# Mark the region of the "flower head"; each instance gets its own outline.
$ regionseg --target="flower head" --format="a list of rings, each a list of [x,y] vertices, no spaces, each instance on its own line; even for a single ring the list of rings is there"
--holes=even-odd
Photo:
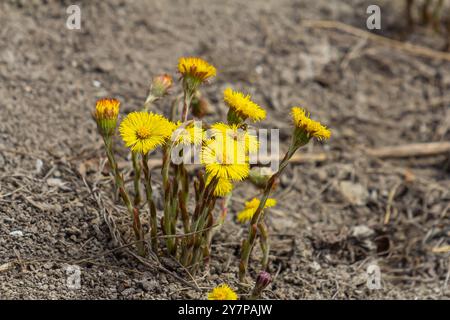
[[[245,153],[245,149],[234,140],[219,140],[211,139],[206,142],[202,149],[201,156],[201,161],[205,166],[205,171],[209,176],[227,179],[235,181],[240,181],[247,177],[249,173],[249,169],[248,158]]]
[[[331,134],[330,130],[319,122],[314,120],[310,119],[310,115],[303,109],[299,107],[293,107],[291,112],[294,123],[297,129],[300,129],[300,134],[306,135],[306,138],[309,139],[313,137],[319,140],[325,140],[330,138]]]
[[[191,145],[200,146],[205,138],[205,132],[201,126],[200,122],[194,122],[189,124],[185,127],[182,126],[183,122],[180,121],[175,124],[176,128],[172,135],[172,140],[178,145],[185,145],[189,146]]]
[[[112,135],[116,127],[117,120],[119,111],[120,103],[118,100],[105,98],[97,101],[94,113],[94,117],[97,123],[98,128],[101,134],[107,136]]]
[[[223,178],[219,178],[213,194],[216,197],[223,197],[230,193],[233,189],[233,185],[231,181],[228,179]],[[210,185],[209,184],[212,180],[212,176],[208,176],[206,183],[206,185]]]
[[[237,294],[227,285],[225,284],[221,284],[213,289],[212,291],[208,293],[208,300],[237,300],[238,298]]]
[[[202,83],[206,81],[210,78],[216,76],[216,68],[204,60],[200,58],[196,57],[183,57],[179,59],[178,66],[178,70],[181,74],[184,79],[189,79],[198,84]]]
[[[228,125],[223,123],[216,123],[211,126],[212,137],[213,137],[217,140],[232,140],[236,142],[241,148],[245,149],[245,152],[257,152],[259,147],[259,143],[257,137],[251,134],[244,130],[239,126],[235,124]]]
[[[123,140],[127,146],[134,152],[145,154],[163,144],[170,136],[175,128],[175,125],[161,115],[145,112],[132,112],[122,121],[119,130]]]
[[[255,122],[265,119],[266,115],[266,111],[254,102],[251,99],[251,95],[244,95],[243,93],[235,91],[229,88],[224,90],[224,99],[225,103],[230,107],[228,117],[229,122],[234,123],[238,123],[244,121],[249,118]]]
[[[237,218],[238,221],[242,223],[246,222],[250,220],[251,220],[257,209],[260,204],[260,200],[256,198],[254,198],[250,201],[245,202],[245,209],[238,213]],[[264,206],[264,210],[266,208],[272,207],[276,205],[276,200],[272,198],[268,198]]]

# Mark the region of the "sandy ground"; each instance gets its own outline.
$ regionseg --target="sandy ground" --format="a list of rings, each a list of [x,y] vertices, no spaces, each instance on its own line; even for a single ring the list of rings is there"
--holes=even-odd
[[[245,184],[238,186],[224,229],[214,238],[212,266],[196,278],[199,291],[121,252],[112,240],[99,199],[108,204],[111,178],[99,172],[99,159],[104,160],[102,145],[90,114],[97,98],[111,96],[121,100],[124,114],[139,107],[145,98],[151,77],[165,71],[176,77],[175,65],[180,56],[199,55],[218,67],[218,78],[203,91],[215,110],[207,120],[222,120],[226,111],[220,92],[228,85],[252,93],[255,100],[268,110],[269,118],[261,127],[281,129],[281,138],[287,141],[290,125],[286,115],[292,105],[304,105],[333,130],[333,138],[326,144],[314,144],[302,151],[309,155],[326,153],[326,160],[298,164],[289,168],[274,196],[280,203],[268,216],[272,242],[270,271],[276,278],[263,298],[296,299],[449,298],[450,253],[436,253],[431,250],[450,244],[450,176],[448,154],[417,158],[383,159],[368,156],[364,149],[412,143],[449,141],[450,135],[450,58],[426,57],[343,31],[307,26],[306,20],[335,20],[364,29],[367,5],[376,2],[382,7],[383,27],[379,34],[425,46],[437,51],[445,47],[445,39],[420,26],[411,33],[405,33],[401,1],[298,1],[292,0],[234,1],[123,1],[77,1],[82,10],[82,29],[73,32],[65,27],[67,1],[10,1],[0,2],[0,219],[0,298],[9,299],[112,299],[146,299],[205,298],[205,292],[216,284],[226,281],[236,288],[239,245],[245,230],[235,222],[235,214],[245,200],[257,194],[258,190]],[[382,289],[372,290],[366,286],[367,267],[375,264],[381,269]],[[81,273],[81,289],[67,289],[67,266],[78,265]],[[190,280],[181,270],[165,265],[172,272]],[[169,100],[156,106],[162,113],[167,111]],[[128,155],[122,145],[120,154],[124,162]],[[391,215],[388,224],[383,223],[387,212]],[[119,218],[123,212],[111,212]]]

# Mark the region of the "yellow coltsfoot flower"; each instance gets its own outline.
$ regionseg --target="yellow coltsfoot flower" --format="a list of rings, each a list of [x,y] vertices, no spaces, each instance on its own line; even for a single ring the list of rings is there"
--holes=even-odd
[[[227,87],[224,92],[224,100],[230,109],[228,115],[228,121],[231,123],[239,123],[244,121],[248,118],[255,122],[265,119],[266,115],[266,111],[257,104],[251,100],[251,95],[244,95],[243,93],[235,91]]]
[[[163,144],[171,135],[176,126],[174,124],[162,116],[157,114],[145,112],[132,112],[124,119],[120,125],[119,131],[126,146],[130,148],[134,152],[145,154]]]
[[[260,203],[260,199],[254,198],[250,201],[245,202],[245,208],[241,211],[239,212],[237,216],[237,220],[242,223],[244,223],[251,220],[257,209]],[[276,200],[272,198],[268,198],[264,206],[264,210],[266,208],[272,207],[276,205]]]
[[[226,142],[224,141],[211,139],[206,142],[205,146],[203,146],[201,154],[201,161],[205,166],[205,170],[207,174],[213,177],[223,178],[234,181],[240,181],[248,176],[250,168],[249,169],[248,159],[244,148],[234,140]]]
[[[213,194],[216,197],[223,197],[230,193],[233,189],[233,184],[230,180],[223,178],[219,178]],[[208,186],[212,179],[209,175],[206,182],[206,186],[207,184]]]
[[[188,79],[198,85],[206,81],[210,78],[216,76],[216,68],[204,60],[200,58],[196,57],[183,57],[179,59],[178,66],[178,70],[181,74],[183,78]]]
[[[115,99],[105,98],[97,101],[94,113],[94,117],[97,123],[98,129],[103,136],[109,136],[113,134],[115,130],[118,116],[119,112],[120,102]]]
[[[205,132],[201,126],[201,123],[197,122],[191,123],[184,127],[183,126],[183,122],[179,121],[175,124],[176,128],[172,135],[172,141],[174,141],[176,145],[182,145],[191,146],[189,145],[199,146],[202,144],[205,138]]]
[[[237,300],[238,298],[237,294],[226,284],[221,284],[213,289],[212,291],[208,293],[208,300]]]
[[[211,126],[212,137],[217,140],[235,141],[241,148],[245,149],[245,152],[249,152],[253,153],[258,151],[259,145],[258,138],[247,131],[243,129],[239,126],[235,124],[228,125],[223,123],[216,123]]]
[[[303,109],[299,107],[293,107],[291,112],[293,120],[295,127],[300,131],[296,133],[304,136],[304,138],[308,140],[311,138],[315,138],[318,140],[325,140],[330,138],[331,134],[330,130],[319,122],[314,120],[310,119],[310,114]]]

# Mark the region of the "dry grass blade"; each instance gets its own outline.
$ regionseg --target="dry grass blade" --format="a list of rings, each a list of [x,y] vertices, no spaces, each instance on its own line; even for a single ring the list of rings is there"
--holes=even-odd
[[[444,245],[446,246],[437,247],[433,248],[432,251],[434,253],[446,253],[450,252],[450,245]]]
[[[406,42],[395,40],[389,38],[365,31],[347,24],[338,21],[326,20],[307,20],[302,23],[303,26],[312,28],[333,29],[340,30],[359,37],[366,38],[373,41],[394,49],[403,51],[413,55],[440,60],[450,61],[450,53],[438,51],[425,47]]]

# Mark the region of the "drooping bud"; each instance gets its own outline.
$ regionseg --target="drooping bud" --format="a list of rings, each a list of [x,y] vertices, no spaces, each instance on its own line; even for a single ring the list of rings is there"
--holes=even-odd
[[[261,271],[258,275],[256,281],[255,286],[252,293],[252,298],[256,298],[260,297],[260,296],[263,291],[272,281],[271,275],[267,272],[265,271]]]
[[[93,115],[96,121],[98,129],[101,135],[107,137],[113,135],[116,128],[117,120],[119,112],[120,102],[115,99],[111,99],[105,98],[97,101],[94,113]]]

